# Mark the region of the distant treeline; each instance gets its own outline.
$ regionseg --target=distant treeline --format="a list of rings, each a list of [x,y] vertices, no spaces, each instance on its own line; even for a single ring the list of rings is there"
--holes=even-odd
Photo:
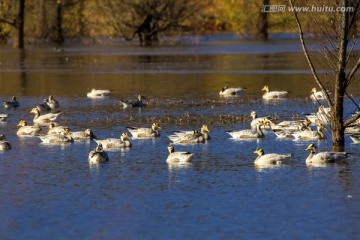
[[[77,39],[90,40],[100,38],[122,38],[128,40],[136,39],[142,45],[151,45],[157,43],[161,35],[175,35],[202,34],[220,32],[235,33],[242,34],[246,37],[254,37],[267,40],[269,33],[280,32],[294,32],[291,25],[293,21],[292,14],[288,9],[288,2],[283,0],[156,0],[16,0],[0,0],[0,42],[5,43],[11,38],[15,46],[21,47],[22,42],[29,43],[46,41],[61,44],[67,39]],[[311,30],[314,24],[311,20],[311,14],[303,14],[306,29]],[[319,7],[330,4],[320,0],[312,3]],[[331,23],[332,14],[323,14]],[[309,1],[298,1],[304,4],[309,5]]]

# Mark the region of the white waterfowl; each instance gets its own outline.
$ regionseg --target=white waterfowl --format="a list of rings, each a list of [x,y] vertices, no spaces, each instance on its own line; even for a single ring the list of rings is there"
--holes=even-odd
[[[195,154],[188,152],[175,152],[174,146],[170,145],[168,147],[169,154],[166,161],[168,163],[186,163],[191,162]]]
[[[45,125],[44,124],[48,125],[50,122],[55,121],[56,121],[57,117],[63,112],[52,113],[48,113],[43,115],[41,115],[39,110],[36,108],[34,108],[29,112],[34,114],[34,117],[33,122],[41,125],[41,124]]]
[[[311,122],[309,119],[305,118],[304,120],[300,120],[284,121],[281,122],[276,124],[270,119],[266,119],[267,122],[272,130],[283,130],[296,131],[300,128],[298,127],[304,127],[304,126],[308,127],[311,123]]]
[[[278,129],[272,130],[275,135],[279,138],[289,138],[294,139],[294,135],[292,135],[296,132],[297,133],[304,131],[311,131],[311,129],[310,127],[302,126],[300,125],[297,131],[291,130],[276,130]]]
[[[8,114],[0,114],[0,122],[6,122],[8,117]]]
[[[310,130],[309,126],[311,123],[311,121],[309,119],[305,118],[304,120],[290,121],[283,121],[277,124],[270,119],[266,119],[266,122],[271,126],[269,127],[273,130],[281,130],[292,131],[296,131],[300,129],[298,128],[303,128],[305,127],[309,129]]]
[[[317,148],[315,144],[311,144],[305,149],[311,152],[310,153],[306,160],[306,163],[333,163],[340,162],[346,158],[348,154],[345,152],[329,152],[331,151],[317,153]]]
[[[207,125],[203,125],[200,130],[201,131],[186,131],[174,132],[174,135],[169,136],[169,139],[175,143],[185,143],[183,144],[189,143],[187,144],[196,143],[202,143],[206,141],[211,139],[210,135],[207,133],[210,133],[210,131]]]
[[[197,130],[195,130],[190,133],[188,133],[180,135],[170,135],[169,138],[172,142],[182,144],[188,144],[203,143],[206,141],[204,135],[200,132]]]
[[[279,123],[276,124],[276,128],[283,129],[288,129],[286,128],[293,129],[297,129],[300,124],[301,126],[302,122],[303,121],[295,120],[286,120],[288,121],[283,121]]]
[[[264,86],[262,89],[262,91],[265,91],[265,94],[263,95],[263,99],[274,99],[283,98],[287,96],[288,92],[286,91],[270,91],[269,87],[268,86]]]
[[[350,137],[354,144],[360,144],[360,134],[353,134],[348,137]]]
[[[260,127],[265,125],[265,122],[263,121],[256,123],[256,130],[252,129],[248,129],[237,131],[226,131],[232,138],[237,139],[251,139],[262,138],[265,136]]]
[[[46,134],[53,135],[59,134],[65,130],[63,129],[70,129],[66,126],[56,126],[56,123],[52,122],[51,121],[48,125],[48,133]]]
[[[43,143],[47,143],[54,144],[62,143],[73,142],[74,140],[71,136],[71,134],[69,130],[68,129],[64,129],[64,131],[59,134],[54,135],[50,135],[40,136],[39,137]]]
[[[345,133],[351,134],[360,135],[360,118],[358,119],[349,126],[345,128]],[[359,112],[356,112],[353,116],[357,114]]]
[[[308,140],[321,140],[325,138],[325,136],[322,130],[327,130],[327,129],[324,125],[320,124],[318,124],[317,129],[316,131],[309,131],[307,130],[303,131],[299,131],[291,133],[291,135],[295,138],[293,139]]]
[[[133,107],[133,108],[137,107],[139,108],[146,107],[147,104],[144,101],[143,103],[143,99],[147,99],[144,96],[140,95],[138,95],[138,99],[136,100],[122,100],[118,101],[123,105],[123,108]]]
[[[264,121],[265,119],[270,120],[268,117],[258,117],[256,112],[254,111],[253,110],[250,114],[250,116],[252,119],[251,123],[250,124],[251,128],[256,128],[256,124],[260,122],[260,121]]]
[[[103,90],[95,89],[95,88],[90,91],[92,92],[87,93],[87,97],[92,98],[99,98],[107,96],[112,92],[109,90]]]
[[[360,134],[360,124],[354,124],[356,125],[352,125],[345,128],[345,133],[350,134]]]
[[[101,143],[99,143],[97,147],[92,151],[89,153],[88,158],[89,163],[94,164],[108,162],[109,160],[108,154],[103,150],[103,147]]]
[[[287,125],[283,124],[276,124],[270,120],[266,120],[268,124],[270,124],[271,129],[275,135],[279,138],[294,138],[294,136],[292,134],[296,132],[307,131],[311,131],[311,129],[309,125],[311,124],[310,120],[306,119],[303,122],[299,121],[286,121],[289,122],[289,123],[292,122],[292,123]]]
[[[329,123],[330,109],[331,108],[326,108],[322,105],[320,105],[316,113],[306,114],[305,114],[308,119],[313,123],[318,123],[325,124]]]
[[[259,148],[258,148],[253,152],[259,155],[258,156],[255,160],[254,163],[256,165],[266,165],[281,164],[287,161],[293,155],[289,154],[276,154],[278,153],[265,154],[263,149]]]
[[[317,89],[316,88],[312,88],[311,91],[310,99],[314,101],[318,100],[322,100],[326,99],[325,94],[323,91],[317,91]]]
[[[226,86],[224,86],[219,93],[220,96],[234,96],[243,94],[246,89],[244,88],[239,87],[237,88],[229,88]]]
[[[160,136],[160,132],[157,130],[161,128],[158,123],[153,123],[151,127],[152,128],[146,128],[130,127],[126,127],[127,129],[131,134],[133,138],[147,138],[158,137]]]
[[[202,125],[202,128],[201,126],[200,131],[196,131],[202,133],[204,135],[204,139],[206,140],[210,140],[211,138],[209,134],[207,134],[211,132],[210,131],[207,125]],[[188,134],[191,134],[195,131],[178,131],[173,133],[176,134],[174,135],[180,136]]]
[[[360,135],[360,118],[359,118],[349,126],[345,128],[345,133],[348,133],[354,135]],[[354,116],[360,112],[357,112],[352,115],[353,116]]]
[[[84,131],[71,132],[71,137],[75,140],[90,140],[96,138],[96,137],[91,129],[87,129]]]
[[[37,126],[28,126],[27,122],[25,120],[21,120],[17,126],[19,126],[20,127],[17,132],[17,135],[20,136],[38,136],[42,130],[43,129]]]
[[[98,144],[102,144],[103,148],[119,148],[128,147],[132,147],[132,145],[130,141],[126,139],[131,139],[127,133],[122,133],[120,137],[121,138],[116,138],[98,139],[94,138],[94,141],[98,143]]]
[[[3,101],[3,104],[4,108],[15,108],[20,106],[20,105],[15,96],[14,95],[10,101]]]
[[[4,134],[0,134],[0,151],[4,151],[12,149],[12,148],[11,144],[7,141],[5,136]]]

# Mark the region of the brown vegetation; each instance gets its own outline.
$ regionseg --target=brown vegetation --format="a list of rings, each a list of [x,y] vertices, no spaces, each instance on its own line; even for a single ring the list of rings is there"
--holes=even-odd
[[[60,44],[66,39],[78,39],[87,40],[103,38],[122,38],[128,40],[137,39],[141,45],[146,46],[156,43],[162,35],[173,35],[196,34],[220,32],[228,32],[240,34],[247,37],[255,37],[266,40],[270,33],[283,32],[294,32],[289,23],[292,13],[286,10],[273,13],[261,11],[265,5],[289,6],[286,0],[265,0],[259,1],[237,0],[226,1],[220,0],[108,0],[101,1],[97,0],[1,0],[0,5],[0,38],[2,43],[11,38],[15,45],[21,45],[21,36],[25,36],[25,42],[29,43],[37,41],[54,42]],[[317,28],[310,16],[306,14],[301,17],[303,29],[308,32]],[[326,14],[321,17],[328,22],[332,21],[332,14]],[[315,5],[322,5],[318,1]],[[23,29],[21,24],[25,24]]]

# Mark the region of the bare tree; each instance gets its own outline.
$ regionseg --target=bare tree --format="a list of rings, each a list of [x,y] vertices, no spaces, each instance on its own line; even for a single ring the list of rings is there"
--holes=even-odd
[[[260,39],[264,41],[268,40],[268,30],[269,26],[268,19],[268,12],[265,10],[264,12],[264,8],[265,8],[270,5],[270,0],[263,0],[263,3],[262,10],[260,13],[260,18],[259,22],[258,33],[257,34]]]
[[[64,4],[62,0],[56,0],[56,25],[55,23],[56,34],[55,34],[56,36],[54,40],[57,44],[61,44],[63,43],[65,39],[63,33],[63,28],[62,24],[63,16],[63,12]]]
[[[16,10],[16,14],[12,14],[12,10],[13,6],[10,2],[7,6],[8,10],[5,12],[4,16],[0,17],[0,22],[5,23],[13,27],[14,27],[15,31],[14,42],[14,47],[21,49],[25,48],[24,47],[24,31],[25,11],[25,0],[18,0],[15,5]]]
[[[150,46],[158,41],[159,33],[182,28],[181,23],[192,16],[202,8],[208,1],[204,1],[184,0],[122,0],[120,1],[108,0],[99,2],[98,3],[99,7],[107,17],[112,17],[111,23],[118,33],[118,36],[125,38],[127,40],[131,40],[137,36],[141,46]]]
[[[318,44],[322,49],[322,59],[310,52],[309,47],[305,42],[304,33],[296,7],[307,5],[304,1],[300,3],[301,5],[294,6],[294,0],[288,0],[293,10],[293,14],[295,18],[300,39],[304,54],[313,76],[317,84],[325,94],[327,102],[330,107],[330,114],[329,118],[332,131],[332,142],[333,150],[338,151],[343,149],[345,141],[344,130],[353,123],[360,117],[360,111],[347,119],[344,119],[344,99],[346,96],[356,104],[350,93],[349,87],[352,81],[356,78],[355,74],[360,66],[360,61],[359,54],[356,54],[353,50],[357,40],[357,31],[355,23],[358,17],[359,7],[359,1],[341,0],[341,5],[332,7],[333,11],[327,12],[324,14],[334,14],[332,22],[317,12],[318,16],[313,18],[314,23],[318,27],[318,31],[312,33],[316,39]],[[326,78],[329,75],[319,74],[316,68],[316,63],[327,70],[331,78]]]

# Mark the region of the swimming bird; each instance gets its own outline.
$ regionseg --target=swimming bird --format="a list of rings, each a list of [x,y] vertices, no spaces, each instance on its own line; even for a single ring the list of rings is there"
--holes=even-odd
[[[237,131],[226,131],[232,138],[237,139],[251,139],[262,138],[265,136],[261,129],[261,126],[263,126],[266,124],[265,121],[261,121],[256,124],[256,130],[252,129],[248,129]]]
[[[226,86],[224,86],[219,93],[220,96],[233,96],[240,95],[247,89],[245,88],[240,88],[242,87],[234,88],[229,88]]]
[[[331,152],[329,151],[317,153],[317,148],[315,144],[311,144],[305,149],[311,152],[310,153],[306,160],[306,163],[334,163],[339,162],[345,159],[348,155],[348,153],[344,152]]]
[[[101,143],[99,143],[97,147],[92,151],[89,153],[88,158],[89,163],[93,164],[100,163],[108,162],[109,160],[108,154],[103,150],[103,147]]]
[[[56,100],[55,99],[52,95],[49,95],[48,100],[47,98],[47,103],[49,107],[50,107],[52,112],[55,112],[59,110],[60,109],[60,105],[58,101]]]
[[[33,122],[42,125],[40,124],[47,125],[51,122],[56,120],[58,116],[62,113],[61,111],[56,113],[49,113],[42,115],[41,115],[39,110],[37,108],[33,108],[30,112],[30,113],[34,113],[34,117]]]
[[[299,131],[291,133],[291,135],[295,138],[293,139],[308,140],[321,140],[325,138],[325,136],[322,130],[327,130],[327,128],[322,124],[318,124],[317,129],[316,131],[306,131],[308,130],[303,131]]]
[[[48,133],[46,134],[51,135],[55,135],[60,133],[64,131],[64,129],[70,129],[66,126],[55,126],[57,125],[53,122],[50,122],[48,125]]]
[[[3,101],[3,106],[6,108],[15,108],[19,106],[20,106],[20,105],[15,96],[14,95],[10,101]]]
[[[0,114],[0,122],[6,122],[8,117],[8,114]]]
[[[92,98],[99,98],[104,97],[109,95],[111,91],[109,90],[103,90],[95,89],[95,88],[90,91],[92,92],[87,93],[87,97]]]
[[[45,98],[43,102],[43,103],[38,104],[36,107],[39,111],[41,113],[50,112],[51,110],[50,106],[48,104],[48,99]]]
[[[203,125],[200,130],[201,131],[194,130],[196,131],[184,131],[174,132],[174,134],[169,136],[169,139],[175,143],[202,143],[206,141],[211,139],[210,134],[209,136],[210,131],[207,125]]]
[[[11,144],[7,141],[5,136],[4,134],[0,134],[0,150],[3,151],[12,149],[12,148]]]
[[[311,123],[311,121],[309,119],[305,118],[304,120],[288,121],[283,121],[277,124],[270,119],[266,119],[266,123],[269,124],[272,130],[282,130],[295,131],[299,130],[299,126],[301,128],[305,127],[309,129],[307,130],[312,130],[308,127]]]
[[[311,92],[310,99],[314,101],[318,100],[322,100],[326,99],[325,95],[323,91],[317,91],[317,90],[315,87],[311,89]]]
[[[293,154],[279,154],[273,153],[269,154],[265,154],[263,149],[259,148],[258,148],[253,152],[259,155],[258,156],[255,160],[254,163],[254,164],[259,165],[280,164],[281,164],[287,161],[292,155]]]
[[[27,122],[25,120],[21,120],[17,126],[21,126],[20,127],[17,132],[17,135],[20,136],[35,136],[39,135],[42,130],[43,129],[37,126],[28,126]]]
[[[345,133],[352,134],[360,134],[360,124],[354,124],[356,125],[352,125],[345,128]]]
[[[291,130],[273,130],[273,133],[279,138],[288,138],[295,139],[294,135],[292,134],[298,134],[302,132],[312,131],[312,130],[309,126],[303,125],[299,125],[298,129],[297,131]]]
[[[169,138],[172,142],[176,143],[185,144],[204,143],[206,141],[204,136],[200,131],[196,130],[194,130],[194,131],[176,135],[177,134],[171,135],[170,134]]]
[[[118,101],[123,105],[123,108],[134,107],[143,108],[141,107],[146,107],[147,104],[144,101],[143,103],[143,99],[145,99],[147,98],[141,95],[138,95],[138,99],[136,100],[122,100]]]
[[[329,107],[325,107],[322,105],[321,104],[318,108],[316,113],[306,114],[305,114],[308,119],[313,123],[318,123],[325,124],[329,123],[330,113],[331,109]]]
[[[132,137],[137,138],[147,138],[158,137],[160,136],[160,132],[157,130],[161,128],[158,123],[153,123],[151,127],[152,128],[146,128],[130,127],[126,127],[128,131],[132,134]]]
[[[169,154],[166,161],[168,163],[186,163],[191,162],[195,154],[188,152],[175,152],[174,146],[170,145],[168,147]]]
[[[253,110],[250,114],[250,117],[252,117],[252,120],[250,124],[251,128],[256,128],[256,124],[266,119],[270,120],[270,118],[268,117],[258,117],[256,112],[254,111]]]
[[[268,86],[264,86],[262,89],[262,91],[265,91],[265,93],[262,98],[265,99],[275,99],[282,98],[287,97],[285,96],[289,93],[286,91],[270,91],[269,87]]]
[[[84,131],[71,132],[71,137],[75,140],[90,140],[96,138],[96,137],[91,129],[87,129]]]
[[[271,129],[278,138],[295,138],[292,134],[296,132],[306,131],[312,131],[310,127],[311,121],[307,119],[306,118],[303,122],[299,121],[284,121],[279,124],[276,124],[270,120],[266,120],[266,122],[270,124]],[[284,123],[288,122],[288,124]]]
[[[353,134],[349,136],[353,142],[353,143],[358,144],[360,144],[360,134]]]
[[[120,137],[121,138],[114,138],[100,139],[94,138],[94,141],[98,143],[98,144],[102,144],[103,148],[119,148],[128,147],[132,147],[132,145],[130,141],[126,139],[131,139],[127,133],[122,133]]]
[[[55,135],[51,135],[39,136],[43,143],[49,143],[53,144],[62,143],[73,142],[74,140],[71,136],[69,129],[64,129],[63,132],[60,133]]]

